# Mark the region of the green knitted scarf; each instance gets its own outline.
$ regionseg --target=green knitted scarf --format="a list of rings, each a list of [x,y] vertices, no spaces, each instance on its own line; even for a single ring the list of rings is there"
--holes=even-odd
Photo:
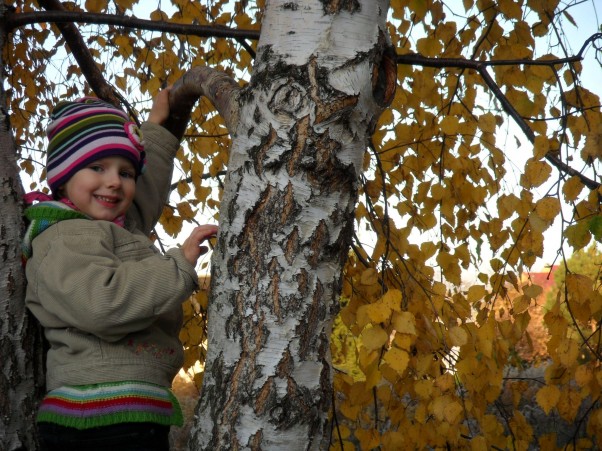
[[[35,204],[25,210],[25,217],[29,223],[22,244],[22,253],[23,263],[25,264],[32,254],[32,240],[49,227],[61,221],[71,219],[91,219],[87,216],[71,208],[63,202],[55,201],[46,201]]]

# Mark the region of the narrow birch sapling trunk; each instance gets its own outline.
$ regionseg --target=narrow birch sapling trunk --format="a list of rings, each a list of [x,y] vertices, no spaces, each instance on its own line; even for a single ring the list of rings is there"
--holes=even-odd
[[[395,88],[395,67],[390,56],[386,31],[388,0],[319,1],[272,0],[267,2],[253,75],[248,86],[240,90],[231,83],[204,92],[225,115],[233,140],[220,215],[220,230],[212,264],[212,288],[209,310],[208,353],[201,397],[192,431],[190,449],[327,449],[330,441],[331,371],[329,343],[332,319],[337,313],[342,274],[352,236],[358,181],[366,148],[380,112],[391,101]]]
[[[25,276],[21,262],[21,235],[23,231],[22,212],[22,188],[19,176],[19,168],[16,162],[17,149],[11,130],[4,84],[4,62],[0,51],[0,194],[2,209],[0,216],[0,425],[0,451],[36,450],[36,443],[34,421],[38,398],[43,388],[41,332],[39,325],[28,313],[24,305],[25,285]],[[6,31],[2,27],[6,6],[0,3],[0,50],[5,47]]]

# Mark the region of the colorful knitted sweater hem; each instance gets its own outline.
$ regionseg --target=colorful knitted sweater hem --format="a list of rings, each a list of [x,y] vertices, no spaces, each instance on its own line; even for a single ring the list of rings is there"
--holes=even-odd
[[[176,397],[170,389],[152,384],[126,381],[127,382],[106,383],[83,386],[66,386],[50,391],[43,400],[38,413],[37,422],[47,422],[78,429],[86,429],[128,422],[149,422],[165,425],[174,425],[181,426],[183,422],[181,409]]]

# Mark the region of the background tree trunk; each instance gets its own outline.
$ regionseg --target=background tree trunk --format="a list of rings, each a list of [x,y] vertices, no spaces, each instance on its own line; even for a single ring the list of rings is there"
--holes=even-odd
[[[24,305],[25,277],[21,262],[20,244],[23,228],[22,219],[22,187],[19,176],[19,169],[16,163],[16,147],[10,127],[4,84],[4,65],[0,55],[0,195],[2,199],[2,211],[0,215],[0,357],[1,361],[0,378],[0,450],[8,451],[36,449],[34,421],[38,397],[43,386],[41,333],[38,325],[30,316]],[[4,48],[5,31],[2,26],[6,6],[0,3],[0,48]]]
[[[387,45],[385,24],[389,2],[385,0],[331,1],[310,0],[299,3],[283,0],[267,1],[253,77],[249,85],[240,92],[237,126],[231,130],[233,141],[220,216],[220,232],[212,264],[212,287],[208,323],[208,354],[201,398],[191,436],[191,449],[327,449],[330,441],[329,413],[332,389],[329,341],[331,321],[338,310],[342,271],[352,234],[358,180],[366,147],[378,116],[393,94],[394,84],[386,75],[392,68],[385,65]]]

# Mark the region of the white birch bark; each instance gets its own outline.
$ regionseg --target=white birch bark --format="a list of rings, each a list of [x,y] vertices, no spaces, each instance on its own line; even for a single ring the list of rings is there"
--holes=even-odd
[[[332,318],[337,314],[342,273],[352,234],[358,181],[367,144],[379,114],[391,96],[395,87],[382,81],[382,58],[387,46],[386,31],[387,0],[267,0],[252,80],[237,94],[238,101],[233,140],[220,216],[220,230],[212,264],[212,290],[209,310],[208,353],[201,397],[191,434],[190,449],[255,449],[272,450],[327,449],[330,441],[329,413],[332,393],[329,342]]]

